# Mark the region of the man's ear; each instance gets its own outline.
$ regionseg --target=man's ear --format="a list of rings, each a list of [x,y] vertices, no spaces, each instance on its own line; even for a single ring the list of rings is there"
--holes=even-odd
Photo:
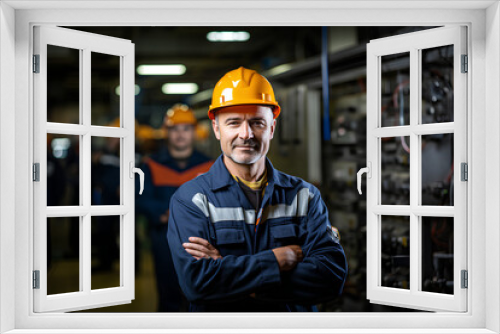
[[[218,123],[215,119],[213,120],[212,121],[212,126],[215,136],[217,140],[220,140],[220,131]]]
[[[273,119],[271,124],[270,131],[270,139],[273,139],[275,130],[276,128],[276,123],[277,125],[276,119]]]

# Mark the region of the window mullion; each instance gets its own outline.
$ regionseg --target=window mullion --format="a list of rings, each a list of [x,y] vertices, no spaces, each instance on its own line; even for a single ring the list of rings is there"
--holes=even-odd
[[[88,207],[80,206],[50,206],[46,208],[47,218],[62,217],[81,217],[88,213],[89,209]]]
[[[422,124],[416,125],[412,127],[412,130],[415,134],[422,135],[443,134],[452,133],[456,132],[454,131],[455,127],[454,122],[446,122],[444,123],[440,123]],[[419,103],[419,109],[421,109],[421,105]],[[421,114],[421,110],[419,110],[419,114]]]
[[[419,136],[414,132],[419,123],[420,113],[421,89],[420,52],[415,47],[410,50],[410,125],[411,129],[410,138],[410,205],[411,209],[410,220],[410,290],[412,294],[416,292],[420,289],[420,282],[419,278],[421,270],[421,264],[419,260],[421,252],[421,246],[419,229],[420,217],[416,215],[412,210],[420,204],[420,194],[421,158],[420,153]]]
[[[47,122],[46,125],[47,126],[46,130],[48,134],[53,134],[74,135],[84,135],[88,130],[86,127],[79,124],[56,123],[52,122]]]
[[[405,126],[384,127],[380,127],[373,130],[373,135],[379,138],[386,137],[395,137],[408,136],[412,131],[412,127],[407,125]]]
[[[83,205],[86,207],[90,207],[91,203],[91,186],[90,182],[91,178],[91,133],[90,133],[91,117],[91,58],[90,49],[83,49],[83,59],[80,71],[82,77],[81,84],[81,104],[82,124],[85,129],[82,139],[81,157],[80,162],[83,179],[81,179],[83,192]]]
[[[375,207],[374,205],[372,212],[379,215],[391,215],[395,216],[406,215],[406,216],[410,215],[411,211],[411,207],[408,205],[376,205]]]
[[[80,280],[82,280],[83,292],[90,294],[91,290],[91,233],[91,218],[90,214],[86,214],[82,219],[82,224],[80,241],[81,243],[80,248],[82,252],[80,256],[81,260]]]
[[[421,261],[419,261],[421,252],[421,246],[419,229],[420,225],[420,217],[413,213],[410,216],[410,290],[412,294],[417,293],[420,289],[420,283]]]
[[[82,136],[82,143],[80,165],[82,173],[81,178],[82,200],[83,206],[89,210],[85,214],[82,219],[82,232],[80,236],[81,248],[81,268],[80,275],[82,282],[84,292],[90,294],[91,288],[91,217],[90,213],[91,201],[91,135],[90,131],[91,121],[91,53],[88,48],[84,48],[82,54],[82,65],[80,68],[81,78],[81,110],[82,124],[86,131]]]
[[[133,137],[133,132],[132,132],[127,129],[98,126],[92,125],[89,130],[91,135],[94,136],[105,137],[122,138],[131,134],[132,134]]]

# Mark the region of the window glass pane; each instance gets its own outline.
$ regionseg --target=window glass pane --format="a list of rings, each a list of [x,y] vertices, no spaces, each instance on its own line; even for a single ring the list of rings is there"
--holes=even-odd
[[[453,134],[439,134],[435,135],[422,135],[422,205],[430,205],[453,206],[453,178],[454,172],[453,165],[454,159],[453,150],[454,138]]]
[[[47,134],[47,206],[61,206],[80,205],[79,182],[80,175],[79,166],[80,137],[76,135],[69,135]]]
[[[454,118],[453,101],[454,103],[454,68],[453,64],[454,58],[454,52],[453,45],[450,45],[421,50],[422,70],[422,124],[445,122],[452,122]]]
[[[79,279],[80,269],[79,253],[80,241],[80,217],[59,217],[57,218],[47,218],[47,293],[48,295],[80,291],[80,283]]]
[[[410,199],[409,195],[410,187],[410,136],[392,137],[381,138],[381,186],[382,194],[381,205],[409,205]]]
[[[381,57],[381,127],[394,126],[409,125],[410,101],[410,52],[405,52]]]
[[[92,205],[120,205],[121,201],[120,196],[120,155],[121,139],[109,137],[91,137],[92,157],[91,179],[92,199]]]
[[[451,217],[422,217],[422,289],[423,291],[447,294],[454,294],[454,289],[454,219]]]
[[[103,126],[120,126],[120,98],[119,94],[120,76],[120,57],[100,53],[92,52],[91,57],[91,124]]]
[[[382,238],[381,243],[382,247],[381,270],[382,275],[381,280],[381,285],[387,287],[406,289],[410,289],[410,218],[407,216],[381,216],[381,232]]]
[[[47,122],[53,122],[79,124],[80,120],[80,54],[80,50],[49,45],[47,45]]]
[[[100,216],[91,218],[91,262],[92,266],[91,281],[91,289],[98,289],[116,287],[120,287],[120,216]]]

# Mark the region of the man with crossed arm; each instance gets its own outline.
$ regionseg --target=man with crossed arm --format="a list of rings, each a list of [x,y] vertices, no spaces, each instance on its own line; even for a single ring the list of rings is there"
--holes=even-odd
[[[317,188],[301,179],[276,170],[266,157],[280,110],[270,83],[257,72],[241,67],[228,73],[216,84],[208,114],[223,153],[208,172],[183,185],[173,196],[170,203],[170,216],[167,236],[180,286],[191,304],[190,311],[207,312],[274,312],[317,311],[315,304],[336,298],[341,294],[347,273],[347,262],[336,231],[329,222],[327,209]]]

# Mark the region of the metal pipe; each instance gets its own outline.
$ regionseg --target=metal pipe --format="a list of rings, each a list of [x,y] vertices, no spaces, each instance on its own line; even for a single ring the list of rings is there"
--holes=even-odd
[[[323,137],[324,141],[330,141],[331,139],[330,125],[329,104],[329,89],[328,58],[328,27],[322,26],[322,46],[321,61],[322,83],[323,109]]]

